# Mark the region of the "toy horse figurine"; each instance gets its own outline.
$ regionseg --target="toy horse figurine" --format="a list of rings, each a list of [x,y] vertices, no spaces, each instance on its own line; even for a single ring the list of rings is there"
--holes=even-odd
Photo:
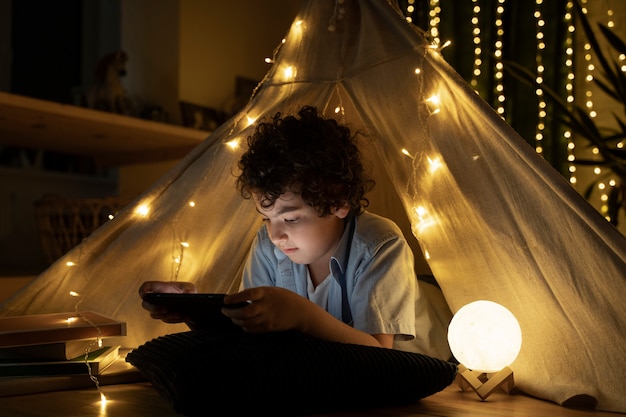
[[[126,75],[126,64],[128,57],[124,51],[119,51],[105,55],[98,63],[95,71],[94,82],[87,95],[87,106],[91,108],[121,114],[129,114],[130,110],[128,104],[125,90],[121,82],[121,77]]]

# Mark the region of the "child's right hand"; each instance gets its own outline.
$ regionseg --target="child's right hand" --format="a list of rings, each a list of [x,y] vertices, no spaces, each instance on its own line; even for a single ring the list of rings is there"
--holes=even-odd
[[[170,293],[197,293],[197,290],[194,284],[190,282],[168,281],[146,281],[139,287],[139,296],[143,299],[144,295],[151,292]],[[142,300],[142,307],[147,310],[152,318],[161,320],[167,323],[179,323],[185,321],[185,318],[178,312],[169,310],[164,306],[157,306]]]

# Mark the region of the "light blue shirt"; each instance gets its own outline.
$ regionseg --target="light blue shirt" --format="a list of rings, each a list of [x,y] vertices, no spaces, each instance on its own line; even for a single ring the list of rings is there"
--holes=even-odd
[[[413,253],[397,225],[389,219],[367,212],[348,220],[354,222],[354,228],[346,227],[341,240],[330,261],[331,281],[328,289],[326,302],[317,302],[337,319],[342,320],[342,299],[339,281],[341,271],[345,274],[348,300],[353,319],[353,327],[370,334],[394,334],[397,341],[414,339],[416,328],[416,302],[419,290],[415,273]],[[243,272],[243,284],[245,288],[264,286],[275,286],[288,289],[304,297],[309,298],[307,290],[308,274],[307,266],[293,262],[270,241],[265,225],[259,229]],[[346,258],[348,243],[350,252]],[[353,233],[350,240],[350,232],[353,228]]]

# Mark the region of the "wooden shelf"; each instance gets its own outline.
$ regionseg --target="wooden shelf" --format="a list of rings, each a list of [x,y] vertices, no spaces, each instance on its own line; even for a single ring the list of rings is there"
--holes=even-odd
[[[96,162],[104,166],[117,166],[142,163],[177,160],[184,156],[208,136],[209,132],[127,116],[16,95],[0,91],[0,145],[6,145],[94,157]]]

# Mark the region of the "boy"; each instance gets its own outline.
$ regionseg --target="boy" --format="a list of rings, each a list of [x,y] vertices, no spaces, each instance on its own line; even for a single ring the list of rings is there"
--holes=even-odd
[[[399,228],[390,220],[365,211],[369,201],[364,195],[374,187],[374,181],[365,176],[355,135],[334,119],[320,117],[314,107],[305,106],[294,116],[275,115],[271,121],[259,123],[253,135],[248,138],[248,148],[239,161],[240,173],[235,184],[242,197],[253,200],[264,222],[257,234],[243,273],[243,290],[223,299],[226,304],[248,301],[249,305],[241,309],[224,308],[223,313],[244,330],[252,333],[287,330],[296,330],[314,337],[340,342],[415,351],[446,359],[450,356],[441,330],[433,340],[428,302],[420,298],[412,253]],[[164,286],[188,286],[171,291],[194,292],[194,288],[187,283],[165,283],[147,282],[140,288],[140,296],[149,291],[165,291]],[[175,315],[144,304],[154,317],[169,321],[181,321]],[[412,340],[414,347],[401,346]]]

